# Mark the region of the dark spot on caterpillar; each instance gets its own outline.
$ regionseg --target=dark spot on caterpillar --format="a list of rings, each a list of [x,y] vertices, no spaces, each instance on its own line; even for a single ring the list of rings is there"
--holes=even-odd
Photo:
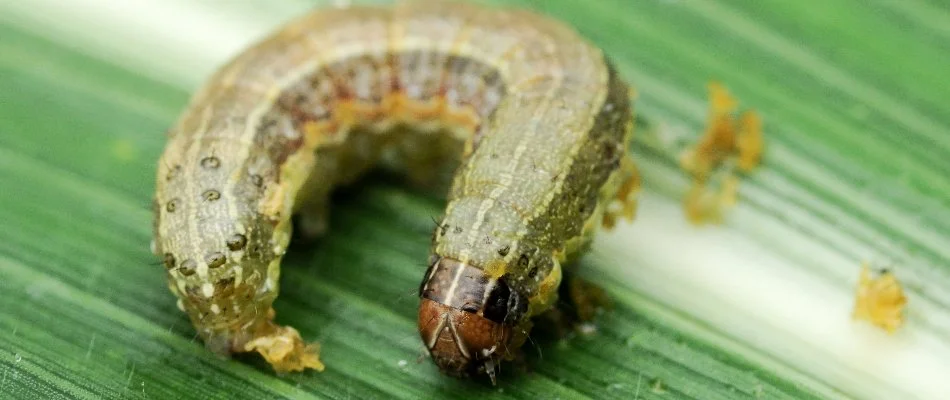
[[[262,247],[257,243],[255,242],[250,245],[248,249],[248,253],[253,254],[260,254]]]
[[[456,226],[453,231],[456,234],[461,234],[463,231],[462,227]]]
[[[525,268],[531,263],[527,254],[521,254],[518,261],[518,266],[522,268]]]
[[[166,181],[170,181],[173,179],[177,178],[181,173],[182,167],[179,165],[174,165],[176,166],[171,167],[166,177]]]
[[[205,191],[202,195],[205,201],[215,201],[219,199],[220,199],[221,195],[219,191],[212,189]]]
[[[226,260],[226,256],[223,253],[217,252],[210,254],[206,256],[206,262],[209,268],[216,268],[221,266],[225,264]]]
[[[214,156],[210,156],[202,159],[200,162],[201,167],[207,169],[217,169],[220,165],[220,159]]]
[[[242,249],[246,246],[247,242],[247,238],[242,234],[234,234],[227,239],[226,242],[227,247],[232,251],[238,251]]]
[[[196,272],[197,264],[194,260],[189,259],[182,262],[178,269],[180,273],[184,276],[191,276]]]
[[[510,250],[510,245],[507,245],[503,247],[497,250],[499,255],[500,256],[504,257],[508,255]]]
[[[249,178],[252,184],[257,187],[262,187],[263,185],[263,179],[260,175],[254,174],[250,174]]]
[[[495,160],[499,158],[498,154],[496,153],[491,153],[490,155],[490,159]]]
[[[176,260],[173,254],[169,253],[165,253],[163,257],[163,262],[166,269],[171,269],[175,267],[176,261]]]
[[[447,233],[448,229],[450,226],[447,224],[440,227],[440,231],[439,235],[442,236],[443,236]]]
[[[491,237],[487,236],[486,235],[483,239],[483,243],[486,245],[491,245],[492,241]]]
[[[536,266],[532,268],[531,269],[528,273],[528,277],[533,279],[538,276],[537,275],[539,271],[539,270],[538,266]]]
[[[176,198],[171,200],[166,203],[166,211],[170,213],[175,211],[178,207],[179,199]]]

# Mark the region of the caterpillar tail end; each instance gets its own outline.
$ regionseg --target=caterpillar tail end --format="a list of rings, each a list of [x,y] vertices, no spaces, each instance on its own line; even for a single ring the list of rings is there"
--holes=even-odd
[[[311,369],[321,372],[325,370],[325,366],[321,361],[319,355],[320,346],[318,342],[306,343],[297,330],[289,326],[282,326],[275,324],[272,320],[274,313],[271,308],[268,320],[253,332],[250,339],[232,350],[236,352],[257,352],[278,372],[299,372]]]
[[[258,336],[246,343],[243,350],[247,352],[257,351],[277,372],[297,372],[312,369],[321,372],[326,368],[319,358],[319,343],[305,343],[296,329],[288,326],[271,325],[273,329],[270,333]]]

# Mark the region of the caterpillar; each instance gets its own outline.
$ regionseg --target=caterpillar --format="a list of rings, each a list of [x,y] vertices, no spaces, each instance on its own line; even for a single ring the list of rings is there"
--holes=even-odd
[[[433,234],[428,270],[420,274],[418,326],[422,342],[441,371],[454,376],[493,375],[500,362],[512,358],[530,330],[531,318],[554,307],[563,267],[585,250],[597,228],[634,215],[639,178],[627,149],[633,128],[631,90],[601,51],[564,24],[529,11],[483,7],[445,0],[400,2],[395,5],[318,9],[290,22],[225,64],[197,91],[171,130],[157,168],[153,251],[163,260],[170,289],[207,347],[216,353],[259,352],[277,371],[324,370],[316,343],[307,344],[294,328],[275,324],[273,303],[279,292],[280,263],[291,238],[292,224],[304,235],[319,236],[327,230],[328,198],[333,188],[353,182],[375,166],[402,171],[408,182],[434,188],[449,175],[447,208]]]

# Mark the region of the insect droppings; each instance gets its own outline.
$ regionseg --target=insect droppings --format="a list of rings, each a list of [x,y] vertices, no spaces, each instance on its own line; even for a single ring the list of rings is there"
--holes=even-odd
[[[892,334],[905,322],[904,309],[908,301],[902,287],[894,274],[887,270],[880,270],[873,273],[868,264],[863,263],[855,295],[855,303],[852,315],[853,319],[866,321]]]
[[[683,201],[687,218],[692,224],[721,223],[726,211],[736,205],[741,174],[752,172],[761,162],[763,150],[763,142],[761,117],[753,110],[744,111],[736,121],[737,100],[720,83],[712,82],[709,87],[710,108],[705,132],[695,145],[684,153],[680,159],[681,168],[690,174],[692,184]]]

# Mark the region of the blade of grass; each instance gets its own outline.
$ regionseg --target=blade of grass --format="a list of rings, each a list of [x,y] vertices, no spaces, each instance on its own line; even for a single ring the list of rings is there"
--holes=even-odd
[[[526,397],[560,390],[561,396],[648,396],[641,383],[667,382],[667,397],[717,398],[839,395],[898,398],[931,398],[948,390],[940,378],[948,373],[946,335],[949,325],[946,260],[947,216],[939,212],[949,204],[943,132],[950,124],[939,103],[948,94],[944,84],[928,84],[946,56],[930,31],[893,29],[877,13],[847,1],[829,3],[821,14],[813,12],[812,3],[735,4],[729,1],[688,3],[603,1],[582,8],[569,1],[516,1],[570,21],[618,61],[621,70],[639,86],[641,110],[660,125],[642,135],[637,149],[648,186],[640,221],[600,240],[585,269],[591,278],[607,285],[621,306],[603,322],[602,335],[562,351],[547,349],[538,372],[499,395]],[[43,16],[42,6],[4,5],[19,42],[11,44],[5,31],[1,62],[16,77],[2,82],[21,91],[36,91],[34,105],[56,94],[63,112],[43,125],[25,107],[4,109],[5,133],[44,128],[49,140],[6,134],[0,142],[12,154],[25,154],[56,169],[101,165],[74,177],[80,182],[126,190],[147,203],[151,166],[147,152],[157,157],[161,136],[144,134],[183,103],[181,90],[146,81],[149,89],[136,91],[137,73],[188,91],[229,54],[307,4],[250,1],[223,12],[204,3],[157,3],[115,15],[116,2],[105,0],[63,3],[43,0],[67,12],[74,7],[100,30]],[[399,222],[387,227],[372,218],[374,203],[345,205],[333,227],[344,226],[314,254],[290,262],[282,304],[287,320],[308,320],[303,333],[322,334],[327,347],[350,351],[358,362],[341,365],[340,375],[298,379],[308,393],[378,396],[475,393],[477,389],[446,385],[430,368],[416,366],[407,378],[393,356],[414,365],[408,354],[419,350],[412,332],[412,297],[377,287],[362,274],[384,272],[412,288],[419,272],[412,262],[425,252],[425,243],[390,243],[408,228],[426,238],[428,215],[439,214],[439,204],[399,191],[370,189],[372,196],[403,199],[401,208],[380,210]],[[765,112],[769,142],[766,167],[742,188],[743,202],[725,230],[700,232],[686,227],[675,206],[686,184],[675,170],[675,156],[699,130],[704,111],[703,84],[710,78],[724,79],[743,101]],[[47,216],[38,205],[8,197],[15,226],[28,234],[4,251],[31,262],[26,268],[44,272],[43,262],[66,263],[45,271],[101,298],[121,282],[110,275],[131,256],[149,257],[126,244],[104,256],[113,263],[93,275],[105,280],[94,288],[80,284],[85,269],[69,263],[69,255],[90,253],[109,236],[75,242],[64,231],[50,239],[59,252],[38,252],[28,243],[50,227],[66,226],[72,215],[64,210]],[[911,322],[900,336],[891,339],[848,321],[851,289],[862,257],[895,262],[911,294]],[[64,121],[80,121],[75,131],[101,135],[87,150],[77,152],[56,142],[65,136]],[[114,77],[102,72],[114,68],[75,55],[61,47],[22,33],[25,29],[134,71]],[[147,241],[148,215],[144,209],[134,217],[113,215],[105,227],[119,225]],[[161,305],[160,273],[153,271],[129,280]],[[180,336],[190,331],[167,304],[146,310],[151,322],[182,324]],[[402,332],[400,353],[373,354],[374,344],[387,342],[392,327]],[[134,25],[144,43],[164,43],[155,48],[111,34]],[[171,11],[186,16],[174,27],[145,20]],[[108,170],[124,153],[137,180]],[[307,266],[352,265],[354,270],[342,276]],[[117,296],[124,307],[139,311],[146,308],[130,294]],[[918,16],[931,5],[906,3],[901,15]],[[110,146],[115,157],[89,164],[94,152]],[[135,96],[161,100],[129,108],[121,105]],[[634,348],[616,347],[629,331],[648,340],[627,340]],[[37,378],[36,386],[69,387],[53,378]],[[365,255],[367,248],[392,249],[382,259]],[[34,69],[65,57],[69,67]],[[844,22],[822,20],[827,14],[842,19],[855,9],[860,11]],[[864,58],[834,51],[840,47],[876,61],[871,68]],[[3,187],[22,187],[33,178],[23,176]],[[373,246],[362,237],[369,232],[385,240]],[[366,374],[358,367],[390,362]],[[385,304],[391,298],[406,299],[395,309]],[[703,356],[726,362],[703,365]],[[123,145],[121,129],[134,132]],[[73,95],[60,91],[59,85],[73,86]],[[604,369],[620,368],[614,376],[604,376]],[[43,169],[26,161],[17,168]],[[381,315],[392,320],[381,330]],[[148,119],[141,109],[158,110]],[[49,50],[36,57],[36,47]],[[381,293],[367,301],[365,293]]]

